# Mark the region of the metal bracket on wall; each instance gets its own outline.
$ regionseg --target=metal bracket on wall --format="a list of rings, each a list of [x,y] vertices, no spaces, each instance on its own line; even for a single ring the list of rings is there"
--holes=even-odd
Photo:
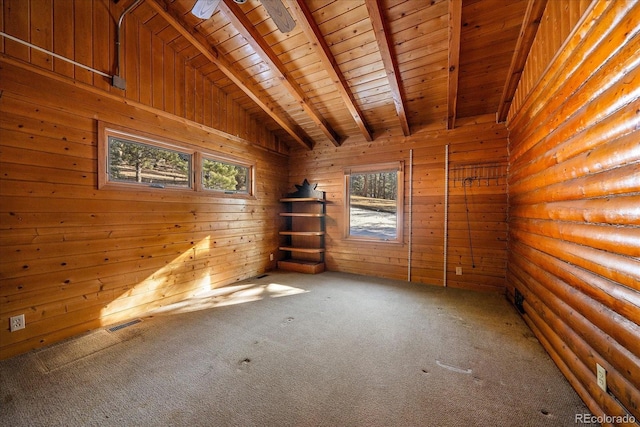
[[[492,184],[497,185],[504,182],[507,175],[507,162],[503,163],[490,163],[464,164],[452,165],[449,177],[453,182],[455,188],[459,182],[461,186],[467,185],[471,186],[475,181],[479,187],[482,184],[488,186]]]

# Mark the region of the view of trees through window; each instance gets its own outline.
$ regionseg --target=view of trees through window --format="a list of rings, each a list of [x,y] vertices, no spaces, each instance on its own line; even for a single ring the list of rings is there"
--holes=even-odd
[[[248,193],[249,177],[249,168],[244,166],[236,165],[212,159],[204,158],[202,168],[202,175],[203,187],[207,189],[227,192]]]
[[[146,183],[150,185],[181,187],[191,188],[192,184],[190,178],[192,159],[190,154],[150,145],[117,138],[109,137],[108,165],[109,180],[123,182]]]
[[[351,236],[365,237],[386,240],[397,239],[397,200],[398,194],[397,171],[392,172],[358,173],[351,173],[349,177],[349,207],[350,225],[349,232]]]

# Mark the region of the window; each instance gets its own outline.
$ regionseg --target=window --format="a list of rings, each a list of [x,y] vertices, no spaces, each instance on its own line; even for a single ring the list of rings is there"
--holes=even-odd
[[[351,239],[402,243],[403,235],[403,166],[402,162],[393,162],[373,165],[353,167],[345,170],[345,237]]]
[[[98,157],[98,187],[113,186],[123,189],[143,186],[149,188],[215,192],[226,197],[241,197],[253,196],[254,176],[255,167],[252,163],[225,157],[212,153],[201,152],[186,144],[146,134],[114,125],[99,122]]]
[[[145,184],[152,187],[173,187],[192,188],[191,174],[192,156],[191,154],[157,146],[138,142],[123,137],[109,136],[107,161],[108,167],[108,180],[112,182],[124,182]]]
[[[229,193],[251,194],[252,176],[252,166],[240,164],[236,162],[212,158],[205,155],[202,161],[202,185],[204,189]]]

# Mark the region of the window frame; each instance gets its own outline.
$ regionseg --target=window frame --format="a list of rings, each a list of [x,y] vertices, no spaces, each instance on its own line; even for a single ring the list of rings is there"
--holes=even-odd
[[[344,168],[344,219],[343,238],[346,240],[365,243],[392,244],[400,245],[404,243],[404,161],[394,161],[390,162],[372,164],[360,165]],[[396,203],[396,235],[395,239],[386,239],[351,235],[351,201],[350,187],[352,174],[370,174],[396,171],[397,186]]]
[[[231,197],[253,197],[255,193],[255,164],[229,156],[219,154],[206,151],[201,151],[197,153],[196,160],[196,172],[197,189],[200,191]],[[203,180],[204,169],[203,166],[205,160],[211,160],[236,166],[244,167],[248,169],[248,177],[249,181],[246,192],[230,191],[205,188]]]
[[[255,162],[244,160],[231,156],[201,149],[186,143],[113,124],[98,120],[98,189],[113,189],[129,191],[150,191],[191,192],[227,198],[255,199],[256,171]],[[191,155],[191,167],[189,173],[189,187],[169,186],[154,186],[148,183],[142,183],[111,180],[109,172],[109,137],[114,137],[134,142]],[[247,186],[247,192],[229,192],[205,188],[202,179],[204,159],[218,161],[248,168],[250,182]]]

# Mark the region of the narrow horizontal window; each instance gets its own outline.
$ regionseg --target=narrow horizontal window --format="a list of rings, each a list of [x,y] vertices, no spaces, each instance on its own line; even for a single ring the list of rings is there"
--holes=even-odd
[[[252,167],[247,165],[237,164],[233,162],[220,160],[204,156],[202,160],[202,185],[204,189],[209,190],[227,193],[246,194],[251,194],[252,182]]]
[[[139,184],[159,188],[172,187],[188,189],[194,187],[191,179],[192,155],[188,153],[114,136],[108,136],[108,156],[107,160],[108,180],[112,182]]]
[[[204,151],[195,146],[179,141],[99,121],[98,126],[98,188],[109,188],[123,190],[145,187],[153,189],[167,189],[183,191],[192,191],[217,197],[238,198],[253,198],[255,182],[255,163],[220,153]]]

